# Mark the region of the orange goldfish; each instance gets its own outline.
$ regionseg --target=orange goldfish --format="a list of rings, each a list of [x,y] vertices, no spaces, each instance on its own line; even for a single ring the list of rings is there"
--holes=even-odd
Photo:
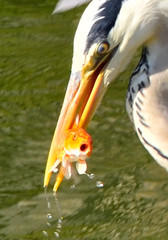
[[[61,165],[59,171],[57,175],[55,184],[53,190],[55,192],[56,192],[58,188],[64,177],[64,175],[67,179],[71,178],[72,172],[72,162],[76,162],[76,168],[79,174],[85,174],[87,167],[86,159],[91,155],[92,149],[92,139],[90,135],[82,128],[74,128],[66,131],[63,143],[61,147],[57,149],[57,155],[56,160],[50,171],[50,172],[57,171],[58,171],[57,167],[61,162]]]

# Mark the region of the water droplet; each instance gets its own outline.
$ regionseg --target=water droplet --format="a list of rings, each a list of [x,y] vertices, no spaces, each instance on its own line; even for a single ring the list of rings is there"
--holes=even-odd
[[[47,213],[47,217],[50,221],[52,219],[52,215],[49,213],[48,215]]]
[[[61,217],[58,219],[58,223],[62,223],[63,217]]]
[[[53,171],[55,173],[59,172],[58,171],[58,168],[54,168]]]
[[[62,214],[61,206],[60,206],[56,193],[53,193],[53,195],[55,199],[56,206],[58,211],[59,217],[59,219],[63,219]]]
[[[59,233],[58,232],[54,232],[54,236],[58,238],[59,237]]]
[[[100,188],[103,187],[104,187],[104,185],[101,181],[97,181],[96,183],[96,187]]]
[[[93,179],[95,175],[93,173],[89,174],[85,173],[90,179]]]
[[[74,183],[73,186],[72,184],[70,188],[74,190],[75,188],[76,190],[76,185]]]
[[[47,208],[50,209],[51,207],[51,206],[50,202],[47,202]]]
[[[90,179],[93,179],[95,175],[92,173],[88,175]]]
[[[47,187],[45,187],[44,191],[47,204],[47,208],[50,209],[51,207],[51,205],[48,198],[47,191]]]
[[[58,230],[59,229],[63,228],[62,227],[62,226],[59,222],[57,225]]]
[[[45,231],[43,231],[43,235],[47,237],[48,237],[48,233]]]
[[[51,223],[47,222],[47,226],[50,227],[51,225]]]

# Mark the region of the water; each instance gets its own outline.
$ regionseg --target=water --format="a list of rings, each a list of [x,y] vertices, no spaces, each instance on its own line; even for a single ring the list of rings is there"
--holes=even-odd
[[[72,180],[64,180],[59,189],[57,198],[61,206],[63,219],[59,233],[58,226],[59,215],[52,192],[52,188],[55,178],[54,176],[48,191],[49,200],[52,208],[48,211],[43,186],[43,177],[48,152],[69,76],[71,64],[73,36],[79,19],[84,7],[79,8],[72,11],[54,16],[49,14],[53,11],[56,2],[52,0],[25,0],[21,1],[15,0],[0,1],[1,20],[0,25],[0,100],[1,104],[0,111],[0,153],[1,157],[0,174],[0,240],[46,240],[50,239],[73,240],[85,239],[94,240],[122,240],[126,239],[147,240],[156,239],[167,240],[168,232],[168,174],[154,162],[141,145],[125,112],[125,98],[127,85],[131,70],[137,61],[138,53],[126,72],[120,76],[117,80],[109,89],[88,130],[94,140],[94,147],[92,156],[88,161],[88,174],[94,173],[94,178],[86,176],[80,176],[74,188],[70,188],[75,184]],[[97,180],[103,183],[103,187],[96,187]],[[46,217],[49,212],[53,217],[50,222]],[[53,235],[59,234],[59,238]],[[52,224],[48,227],[47,222]]]

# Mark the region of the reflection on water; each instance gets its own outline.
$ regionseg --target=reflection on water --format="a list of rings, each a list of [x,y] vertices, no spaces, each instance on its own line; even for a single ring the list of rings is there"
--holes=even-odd
[[[69,76],[72,52],[72,40],[77,23],[83,10],[83,7],[56,16],[50,15],[55,5],[55,0],[25,0],[21,1],[15,0],[8,0],[1,3],[0,44],[1,51],[0,66],[0,151],[1,155],[0,178],[1,183],[0,196],[0,239],[4,240],[49,239],[55,239],[54,233],[58,233],[59,213],[50,186],[48,190],[49,200],[51,204],[51,211],[48,210],[45,195],[43,191],[43,178],[47,155]],[[88,174],[95,177],[80,176],[76,184],[73,180],[63,182],[58,192],[58,199],[64,219],[61,223],[60,239],[76,240],[83,239],[95,240],[112,239],[159,239],[166,240],[168,235],[168,192],[167,173],[155,163],[141,145],[125,112],[125,97],[128,77],[133,66],[131,64],[126,73],[121,75],[108,91],[88,130],[94,140],[94,150],[92,156],[88,161]],[[48,214],[52,214],[52,219],[47,219]]]

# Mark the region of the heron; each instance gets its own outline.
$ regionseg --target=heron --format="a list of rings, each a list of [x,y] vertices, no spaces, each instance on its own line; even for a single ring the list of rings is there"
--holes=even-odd
[[[59,0],[56,5],[55,10],[54,8],[53,15],[54,13],[58,13],[62,12],[67,11],[74,8],[75,7],[77,7],[81,5],[90,1],[91,0],[70,0],[72,1],[66,0]]]
[[[94,0],[89,3],[80,20],[74,37],[73,56],[70,78],[64,100],[50,149],[45,173],[44,186],[48,186],[51,175],[50,167],[54,164],[55,158],[55,151],[61,143],[66,130],[71,128],[78,117],[79,126],[86,129],[102,99],[109,85],[116,79],[119,74],[125,70],[137,49],[141,47],[142,51],[139,63],[131,75],[126,96],[126,108],[128,115],[134,126],[140,140],[149,153],[156,161],[160,165],[168,171],[168,0]]]

